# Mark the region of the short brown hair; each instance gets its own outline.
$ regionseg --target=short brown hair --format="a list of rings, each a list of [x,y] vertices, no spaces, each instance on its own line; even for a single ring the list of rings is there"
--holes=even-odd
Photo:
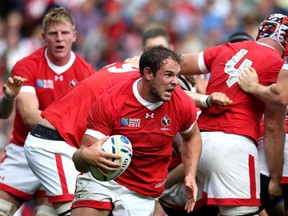
[[[75,27],[75,22],[71,14],[63,7],[57,7],[50,9],[45,15],[42,22],[42,26],[44,30],[45,31],[49,25],[57,23],[62,23],[60,22],[68,21],[72,26],[73,30],[75,30],[76,26]]]

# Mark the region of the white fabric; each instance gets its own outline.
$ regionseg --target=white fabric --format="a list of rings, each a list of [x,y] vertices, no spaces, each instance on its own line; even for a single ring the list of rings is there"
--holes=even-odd
[[[26,157],[29,165],[39,179],[44,188],[49,199],[51,202],[51,197],[60,196],[70,196],[74,194],[75,188],[76,178],[79,173],[75,168],[72,158],[73,155],[76,150],[76,148],[69,145],[63,141],[56,141],[37,138],[29,133],[25,142],[24,148]],[[64,175],[60,177],[60,171]]]
[[[28,165],[24,152],[24,148],[14,144],[8,144],[5,148],[5,158],[2,162],[0,168],[0,184],[4,184],[16,195],[22,198],[25,198],[22,196],[32,196],[40,188],[41,184]],[[1,188],[3,186],[0,186],[0,190]],[[25,176],[25,178],[21,177]]]
[[[5,200],[0,198],[0,215],[3,216],[10,216],[14,215],[15,211],[16,213],[17,208],[14,204]]]
[[[266,161],[266,157],[264,152],[264,148],[263,137],[258,140],[258,149],[259,165],[260,173],[264,175],[269,177],[270,175],[269,171],[268,170],[267,162]],[[283,173],[282,177],[284,177],[288,178],[288,142],[288,136],[286,133],[286,137],[284,151],[284,158]]]
[[[252,140],[244,136],[219,132],[201,132],[202,140],[203,144],[201,157],[199,162],[198,173],[199,180],[203,185],[203,191],[207,193],[208,204],[213,204],[217,203],[219,205],[238,206],[254,205],[260,197],[260,177],[258,163],[257,149]],[[249,161],[254,164],[254,166],[249,168]],[[255,194],[251,194],[252,189],[254,189]],[[252,172],[255,167],[255,173]],[[253,187],[253,183],[251,181],[255,182]]]
[[[153,215],[154,208],[156,199],[142,196],[134,192],[129,190],[125,187],[119,184],[112,180],[110,181],[97,181],[89,172],[78,176],[76,190],[74,198],[72,207],[77,204],[78,201],[86,201],[87,203],[86,207],[91,206],[92,208],[96,206],[98,202],[104,203],[108,203],[112,202],[114,206],[112,213],[113,216],[149,216]]]

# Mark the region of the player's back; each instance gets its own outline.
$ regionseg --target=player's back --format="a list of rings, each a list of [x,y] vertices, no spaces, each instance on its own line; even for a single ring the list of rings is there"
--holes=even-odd
[[[104,67],[88,78],[79,83],[76,88],[72,89],[45,109],[42,113],[42,116],[46,118],[58,131],[66,142],[70,145],[78,148],[82,138],[86,129],[87,117],[91,107],[96,98],[108,89],[125,80],[135,77],[140,77],[140,74],[137,68],[130,64],[121,62],[118,62]]]
[[[237,83],[238,75],[243,69],[251,66],[255,68],[258,74],[260,83],[267,86],[276,81],[283,62],[278,52],[272,48],[256,42],[246,41],[248,42],[233,43],[229,43],[212,48],[205,51],[203,59],[207,68],[211,73],[210,79],[207,88],[207,95],[217,91],[225,93],[233,102],[232,104],[226,107],[220,106],[214,106],[209,109],[203,109],[198,121],[200,130],[213,131],[223,131],[229,133],[242,134],[250,137],[256,141],[259,133],[259,123],[265,107],[263,102],[249,94],[242,92]]]

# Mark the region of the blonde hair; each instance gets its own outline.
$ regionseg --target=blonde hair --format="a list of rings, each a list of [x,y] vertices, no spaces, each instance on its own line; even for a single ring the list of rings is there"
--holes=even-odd
[[[73,31],[75,31],[76,25],[75,27],[75,22],[71,14],[63,7],[57,7],[50,9],[45,15],[42,22],[42,26],[45,32],[47,29],[49,25],[59,23],[67,21],[68,22],[72,25]]]

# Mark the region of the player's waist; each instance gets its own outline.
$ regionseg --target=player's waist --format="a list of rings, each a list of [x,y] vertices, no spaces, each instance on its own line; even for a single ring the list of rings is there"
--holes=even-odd
[[[57,130],[51,129],[39,124],[36,127],[31,130],[31,135],[32,135],[39,138],[43,139],[52,140],[60,141],[64,141],[63,137],[60,134]]]

